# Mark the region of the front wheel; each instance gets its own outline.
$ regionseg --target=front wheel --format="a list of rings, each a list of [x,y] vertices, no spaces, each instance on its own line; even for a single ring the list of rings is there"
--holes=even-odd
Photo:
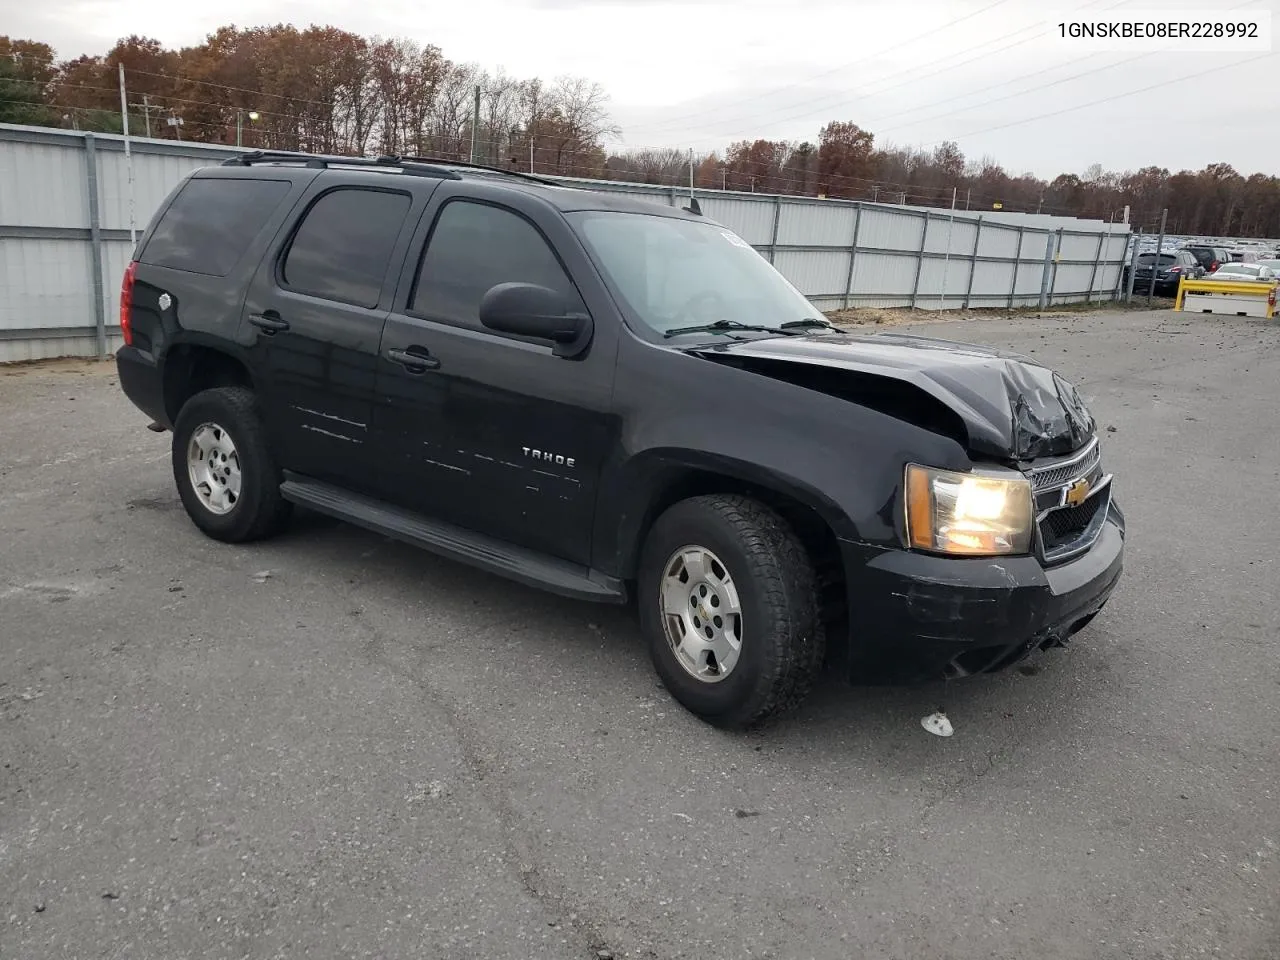
[[[174,426],[171,453],[175,483],[190,519],[208,536],[227,542],[241,542],[264,538],[278,531],[288,519],[291,505],[280,496],[280,472],[269,445],[254,393],[245,387],[218,387],[197,393],[184,404]]]
[[[825,639],[818,612],[817,581],[805,547],[785,520],[761,503],[742,496],[712,495],[689,499],[670,508],[654,524],[642,553],[638,581],[639,615],[655,668],[670,693],[688,710],[719,727],[753,726],[797,706],[806,696],[823,661]]]

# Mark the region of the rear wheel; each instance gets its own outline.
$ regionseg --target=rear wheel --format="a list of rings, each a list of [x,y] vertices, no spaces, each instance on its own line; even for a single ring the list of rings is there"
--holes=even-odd
[[[174,425],[171,453],[175,483],[189,517],[206,535],[228,542],[241,542],[264,538],[280,530],[289,517],[291,505],[280,496],[280,472],[273,455],[258,410],[255,393],[243,386],[212,388],[193,395],[183,406]]]
[[[807,694],[824,658],[825,639],[818,613],[816,578],[804,545],[781,517],[757,501],[741,496],[713,495],[689,499],[670,508],[652,527],[641,558],[638,597],[640,618],[657,672],[674,697],[690,711],[718,726],[749,727],[797,706]]]

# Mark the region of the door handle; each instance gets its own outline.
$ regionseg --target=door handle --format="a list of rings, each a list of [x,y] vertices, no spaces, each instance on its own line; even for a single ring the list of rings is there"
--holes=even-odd
[[[426,348],[414,345],[405,349],[393,348],[387,350],[385,355],[388,359],[405,367],[409,373],[420,373],[430,370],[438,369],[440,365],[439,359],[432,356]]]
[[[277,332],[285,331],[290,328],[289,322],[282,319],[275,310],[267,310],[260,314],[250,314],[248,318],[250,323],[268,335],[273,335]]]

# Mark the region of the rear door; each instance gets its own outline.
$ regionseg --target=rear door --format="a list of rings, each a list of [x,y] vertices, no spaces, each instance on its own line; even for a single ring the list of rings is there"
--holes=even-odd
[[[241,331],[263,376],[260,390],[283,468],[356,489],[366,489],[374,454],[371,429],[378,349],[394,284],[413,224],[412,211],[421,206],[410,191],[375,182],[379,174],[366,183],[338,182],[322,174],[300,204],[301,214],[277,240],[255,276],[244,305]]]
[[[617,438],[610,410],[618,329],[605,321],[604,288],[562,216],[538,199],[467,179],[439,186],[411,248],[408,275],[384,331],[378,381],[380,435],[386,440],[386,497],[412,508],[489,535],[574,562],[588,564],[597,483],[604,459]],[[536,282],[579,300],[596,319],[594,338],[584,355],[570,360],[553,356],[552,343],[495,333],[480,325],[477,309],[484,294],[497,283]]]

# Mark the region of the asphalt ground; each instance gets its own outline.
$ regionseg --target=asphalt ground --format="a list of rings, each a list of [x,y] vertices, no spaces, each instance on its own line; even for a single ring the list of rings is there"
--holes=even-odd
[[[1280,482],[1280,325],[1223,317],[1113,312],[957,321],[912,329],[1021,349],[1078,381],[1098,420],[1129,524],[1126,574],[1110,606],[1066,649],[1038,654],[1010,673],[918,688],[851,688],[829,675],[798,715],[753,734],[720,733],[687,714],[659,688],[628,612],[552,598],[312,514],[272,542],[237,548],[203,538],[183,514],[170,475],[167,444],[117,390],[112,364],[73,362],[0,371],[0,959],[33,958],[734,958],[1247,958],[1280,958],[1280,521],[1275,503]],[[942,705],[956,728],[949,740],[926,734],[919,720]]]

